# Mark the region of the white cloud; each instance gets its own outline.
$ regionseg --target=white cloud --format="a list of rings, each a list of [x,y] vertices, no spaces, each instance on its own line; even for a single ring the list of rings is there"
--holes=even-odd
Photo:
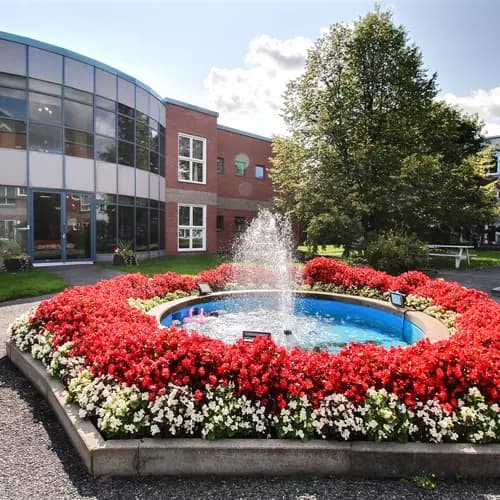
[[[307,52],[314,41],[304,37],[297,37],[283,40],[263,34],[251,41],[242,67],[226,68],[212,67],[204,83],[208,101],[212,107],[220,113],[219,123],[264,135],[284,132],[284,126],[280,114],[283,93],[289,80],[297,77],[303,71]]]
[[[450,104],[458,106],[467,113],[472,114],[477,114],[485,123],[484,133],[487,135],[500,135],[500,87],[496,87],[489,90],[480,89],[473,91],[471,95],[467,96],[458,96],[452,93],[447,93],[443,95],[444,100]]]

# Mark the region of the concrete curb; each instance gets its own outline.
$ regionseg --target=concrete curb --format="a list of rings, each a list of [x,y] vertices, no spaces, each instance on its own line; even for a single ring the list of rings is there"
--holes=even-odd
[[[342,442],[315,440],[304,442],[290,440],[236,439],[220,440],[212,442],[200,439],[156,439],[104,440],[95,427],[88,421],[79,418],[77,405],[65,403],[63,384],[49,376],[41,363],[33,359],[30,354],[22,352],[12,342],[7,342],[7,356],[49,402],[89,472],[94,475],[132,476],[163,475],[188,476],[206,475],[229,476],[332,476],[372,478],[397,478],[420,474],[435,474],[439,477],[455,478],[458,473],[468,478],[495,478],[500,476],[500,444],[485,445],[453,444]]]

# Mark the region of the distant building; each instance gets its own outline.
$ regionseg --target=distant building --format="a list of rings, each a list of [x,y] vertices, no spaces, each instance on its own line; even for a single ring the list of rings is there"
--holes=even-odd
[[[233,238],[257,212],[258,208],[271,206],[272,188],[268,173],[271,148],[271,139],[218,125],[216,112],[170,99],[163,99],[147,86],[126,74],[99,62],[58,47],[15,35],[0,32],[0,239],[17,239],[37,263],[108,260],[120,241],[130,241],[138,253],[147,256],[184,253],[213,253],[229,244]]]
[[[496,159],[496,164],[488,173],[489,183],[493,184],[499,205],[500,205],[500,136],[492,136],[485,139],[494,148]],[[500,245],[500,216],[494,224],[486,225],[482,237],[481,244]]]

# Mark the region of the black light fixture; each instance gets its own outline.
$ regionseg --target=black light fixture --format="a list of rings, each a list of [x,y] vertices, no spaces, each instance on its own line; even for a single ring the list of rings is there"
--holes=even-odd
[[[201,282],[197,284],[197,288],[199,293],[199,295],[208,295],[212,293],[213,293],[213,291],[208,283],[204,282]]]
[[[405,307],[405,305],[406,295],[402,293],[394,291],[389,291],[391,304],[396,307],[401,308]]]
[[[249,342],[253,341],[255,338],[260,337],[271,337],[271,333],[270,332],[252,331],[243,331],[242,333],[242,337],[244,341]]]

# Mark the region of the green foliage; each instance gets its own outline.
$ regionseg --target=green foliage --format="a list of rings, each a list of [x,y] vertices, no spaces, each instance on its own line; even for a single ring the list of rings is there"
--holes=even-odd
[[[443,232],[460,231],[492,219],[494,210],[491,196],[481,188],[488,153],[477,154],[481,148],[480,122],[437,100],[436,76],[427,74],[418,48],[410,43],[404,28],[394,25],[390,13],[377,9],[352,25],[335,24],[319,39],[309,53],[304,74],[288,84],[283,113],[290,135],[286,138],[275,138],[273,145],[274,157],[271,172],[275,193],[275,204],[279,210],[290,215],[308,230],[308,244],[316,247],[323,241],[344,244],[347,255],[353,244],[384,231],[398,228],[426,239],[435,229]]]
[[[424,268],[428,262],[428,251],[426,245],[422,242],[414,235],[399,234],[391,231],[390,232],[382,233],[368,243],[365,252],[365,256],[369,265],[376,269],[385,271],[391,274],[396,275],[405,271]]]

